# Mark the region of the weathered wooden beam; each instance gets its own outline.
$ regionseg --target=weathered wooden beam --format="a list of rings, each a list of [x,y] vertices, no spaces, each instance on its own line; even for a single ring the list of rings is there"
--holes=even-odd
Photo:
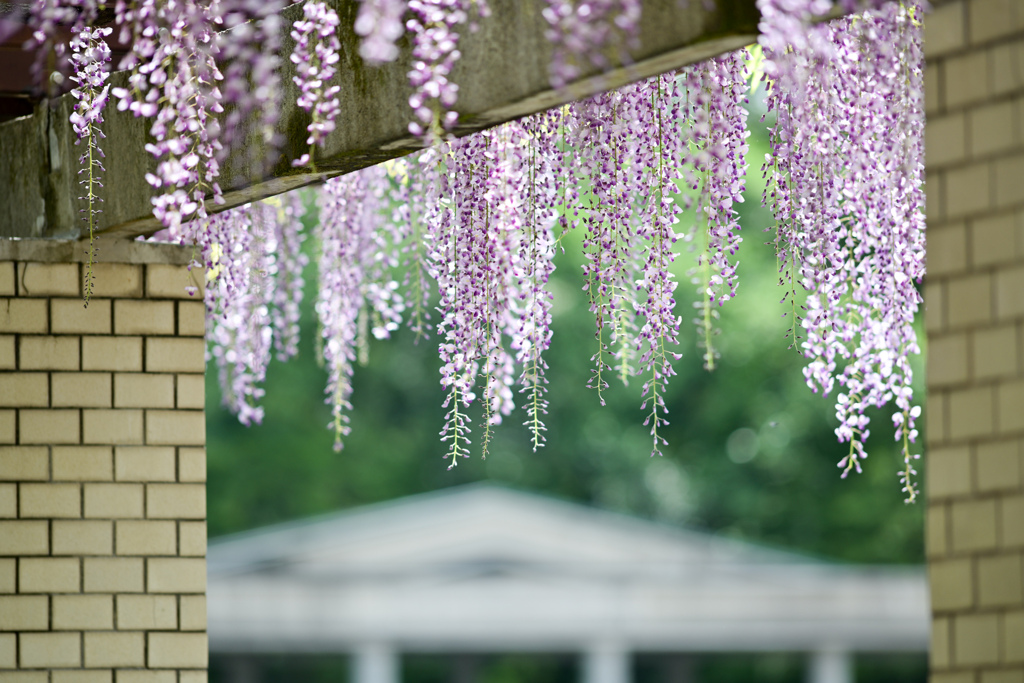
[[[700,0],[644,0],[638,43],[627,65],[612,59],[616,67],[602,75],[592,69],[561,92],[550,88],[548,70],[553,49],[545,36],[546,23],[541,14],[544,0],[490,0],[492,16],[480,22],[477,32],[465,31],[460,44],[462,56],[451,77],[460,87],[458,105],[460,121],[456,134],[463,135],[711,57],[754,42],[759,17],[754,0],[716,0],[713,10]],[[292,83],[293,66],[285,59],[280,96],[283,111],[278,127],[285,139],[281,155],[268,166],[255,134],[231,151],[220,180],[227,203],[215,209],[229,208],[406,154],[420,147],[406,129],[413,115],[406,101],[412,92],[407,79],[411,58],[407,38],[398,61],[377,67],[365,65],[358,55],[358,39],[352,29],[358,5],[357,0],[331,0],[341,19],[342,55],[339,80],[342,109],[337,128],[316,156],[317,173],[292,168],[290,161],[304,153],[308,114],[296,107],[297,88]],[[68,118],[74,102],[66,95],[49,106],[40,106],[34,115],[0,124],[0,236],[72,238],[80,235],[83,227],[78,173],[78,150]],[[106,162],[100,230],[107,236],[130,237],[152,233],[160,227],[150,211],[152,190],[143,177],[155,166],[145,147],[149,122],[108,107],[104,126]],[[288,29],[302,9],[295,4],[283,12]],[[283,50],[290,52],[293,42],[286,36]],[[123,82],[127,75],[118,73],[111,80]]]

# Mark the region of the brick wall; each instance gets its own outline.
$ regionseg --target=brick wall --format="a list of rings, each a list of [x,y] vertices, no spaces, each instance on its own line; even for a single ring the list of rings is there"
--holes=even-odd
[[[0,679],[5,683],[200,683],[206,681],[206,544],[203,304],[186,296],[188,249],[135,243],[106,247],[100,254],[126,261],[96,264],[94,298],[86,309],[81,299],[81,247],[65,243],[0,241]]]
[[[931,656],[934,683],[1024,683],[1024,351],[1024,0],[960,0],[941,5],[926,20],[926,68],[928,200],[928,276],[925,290],[928,343],[928,488],[927,543],[934,617]]]

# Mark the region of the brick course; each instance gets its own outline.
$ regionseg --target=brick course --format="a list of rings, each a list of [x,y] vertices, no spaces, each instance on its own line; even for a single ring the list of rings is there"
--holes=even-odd
[[[21,558],[18,560],[19,570],[18,575],[19,579],[18,592],[23,593],[74,593],[80,590],[81,580],[80,563],[78,558]]]
[[[110,408],[112,404],[111,398],[112,392],[112,378],[110,373],[92,372],[77,372],[73,373],[55,372],[50,374],[50,381],[52,389],[52,406],[57,407],[73,407]]]
[[[19,335],[20,369],[24,371],[33,370],[79,370],[81,339],[76,336],[49,336],[45,337],[24,335]]]

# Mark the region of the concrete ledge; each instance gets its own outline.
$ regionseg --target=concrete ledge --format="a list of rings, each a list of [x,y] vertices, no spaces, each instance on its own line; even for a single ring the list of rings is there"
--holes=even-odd
[[[593,68],[563,91],[553,91],[547,81],[552,48],[544,34],[547,27],[542,15],[543,0],[491,0],[492,14],[474,34],[466,30],[459,45],[463,56],[452,73],[452,80],[460,85],[458,108],[461,123],[455,134],[464,135],[750,44],[755,40],[759,17],[754,0],[717,0],[711,12],[699,0],[644,0],[638,45],[627,65],[608,54],[614,69],[600,76]],[[406,131],[413,114],[408,105],[411,46],[407,37],[400,43],[401,53],[398,61],[377,67],[366,66],[358,55],[358,39],[353,30],[358,0],[329,0],[341,19],[340,101],[339,126],[316,156],[317,173],[291,168],[291,160],[308,150],[305,141],[309,115],[294,105],[298,90],[292,81],[293,65],[285,58],[281,76],[282,115],[277,128],[285,140],[281,155],[271,159],[252,121],[242,127],[246,131],[222,168],[221,184],[227,204],[210,210],[223,210],[413,152],[420,144]],[[79,151],[68,119],[74,101],[67,95],[25,117],[0,126],[0,236],[78,238],[83,227],[77,169]],[[155,164],[144,148],[150,123],[108,106],[104,127],[107,164],[99,229],[125,238],[151,233],[160,228],[150,209],[151,189],[143,177]],[[283,53],[289,54],[294,43],[287,34],[302,8],[296,4],[283,11]],[[112,75],[113,84],[126,79],[125,72]]]
[[[154,243],[123,239],[100,238],[97,242],[98,250],[95,259],[97,263],[152,264],[188,265],[193,253],[190,247],[166,243]],[[0,261],[13,261],[59,263],[83,263],[88,261],[88,242],[74,240],[0,238]]]

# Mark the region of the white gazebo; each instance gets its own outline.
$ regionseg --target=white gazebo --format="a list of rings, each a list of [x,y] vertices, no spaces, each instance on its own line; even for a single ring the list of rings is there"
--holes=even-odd
[[[354,683],[398,683],[400,653],[580,652],[583,683],[630,683],[632,653],[745,652],[808,652],[810,683],[851,683],[854,651],[926,652],[928,646],[929,603],[924,569],[844,566],[493,486],[473,486],[424,495],[235,535],[209,544],[209,644],[213,654],[306,653],[351,653]]]

